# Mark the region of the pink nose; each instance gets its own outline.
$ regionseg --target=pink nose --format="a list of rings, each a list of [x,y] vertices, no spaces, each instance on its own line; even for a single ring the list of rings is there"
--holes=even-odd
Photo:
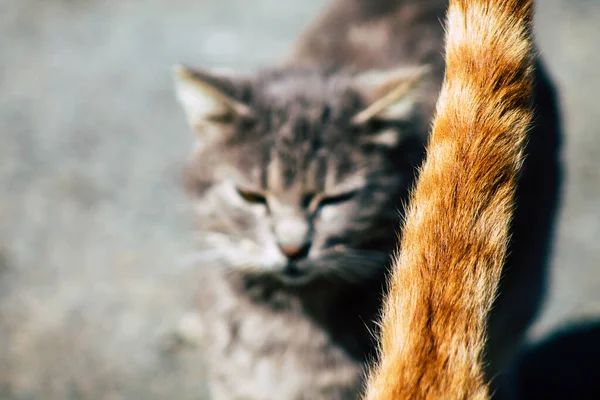
[[[310,244],[306,243],[301,245],[284,246],[280,246],[281,251],[290,259],[296,259],[304,257],[308,254]]]

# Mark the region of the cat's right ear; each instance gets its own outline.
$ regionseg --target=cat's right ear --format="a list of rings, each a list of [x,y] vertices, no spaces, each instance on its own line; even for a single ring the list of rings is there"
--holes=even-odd
[[[401,67],[391,70],[369,71],[356,75],[354,82],[354,89],[358,91],[368,106],[355,115],[352,120],[353,124],[361,125],[368,121],[376,119],[383,120],[405,120],[412,115],[414,106],[418,101],[422,93],[420,84],[430,72],[430,65],[410,67]]]
[[[236,81],[235,78],[216,73],[199,70],[193,70],[177,64],[173,69],[177,97],[185,112],[190,127],[196,132],[200,134],[204,132],[207,125],[224,124],[230,123],[239,117],[252,118],[254,114],[251,108],[234,98],[237,86],[242,83]]]

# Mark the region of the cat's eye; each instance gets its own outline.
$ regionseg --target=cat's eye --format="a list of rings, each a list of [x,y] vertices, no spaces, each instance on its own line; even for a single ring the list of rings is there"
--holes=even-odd
[[[237,191],[242,198],[247,202],[253,204],[267,204],[267,200],[266,199],[262,194],[237,188]]]
[[[352,191],[350,192],[342,193],[338,195],[330,196],[326,196],[321,199],[319,203],[319,207],[323,207],[327,206],[336,205],[343,203],[353,198],[357,193],[357,191]]]

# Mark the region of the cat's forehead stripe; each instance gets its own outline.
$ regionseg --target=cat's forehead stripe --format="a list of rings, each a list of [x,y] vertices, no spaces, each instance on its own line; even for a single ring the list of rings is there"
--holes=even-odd
[[[271,156],[266,169],[266,188],[276,191],[283,189],[282,181],[281,176],[280,159],[276,154],[276,149],[271,150]]]
[[[305,184],[307,191],[313,192],[317,192],[323,190],[324,186],[323,184],[324,180],[325,170],[325,162],[324,158],[320,157],[314,157],[310,162],[307,170],[305,180]]]
[[[281,143],[270,150],[268,160],[264,163],[265,188],[272,191],[287,191],[301,186],[307,191],[323,191],[327,185],[334,185],[340,175],[337,157],[330,153],[315,150],[310,142],[305,141],[295,144],[289,143],[285,145]]]

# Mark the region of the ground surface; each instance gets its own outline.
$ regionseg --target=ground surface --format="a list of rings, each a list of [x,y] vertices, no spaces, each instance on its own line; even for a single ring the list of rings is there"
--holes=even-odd
[[[167,1],[104,0],[4,0],[0,2],[0,398],[112,398],[167,398],[169,393],[178,393],[177,398],[197,398],[202,388],[201,369],[193,357],[174,360],[168,351],[156,352],[165,334],[184,311],[194,280],[189,256],[192,248],[185,200],[178,186],[180,164],[192,139],[172,95],[169,66],[177,62],[248,70],[280,60],[297,34],[323,5],[322,1],[239,0]],[[567,172],[547,304],[532,334],[537,340],[551,335],[558,328],[582,320],[595,325],[600,321],[600,106],[597,99],[600,88],[600,2],[592,0],[539,0],[537,31],[541,51],[561,92],[565,126],[565,161]],[[598,348],[599,334],[588,340]]]

